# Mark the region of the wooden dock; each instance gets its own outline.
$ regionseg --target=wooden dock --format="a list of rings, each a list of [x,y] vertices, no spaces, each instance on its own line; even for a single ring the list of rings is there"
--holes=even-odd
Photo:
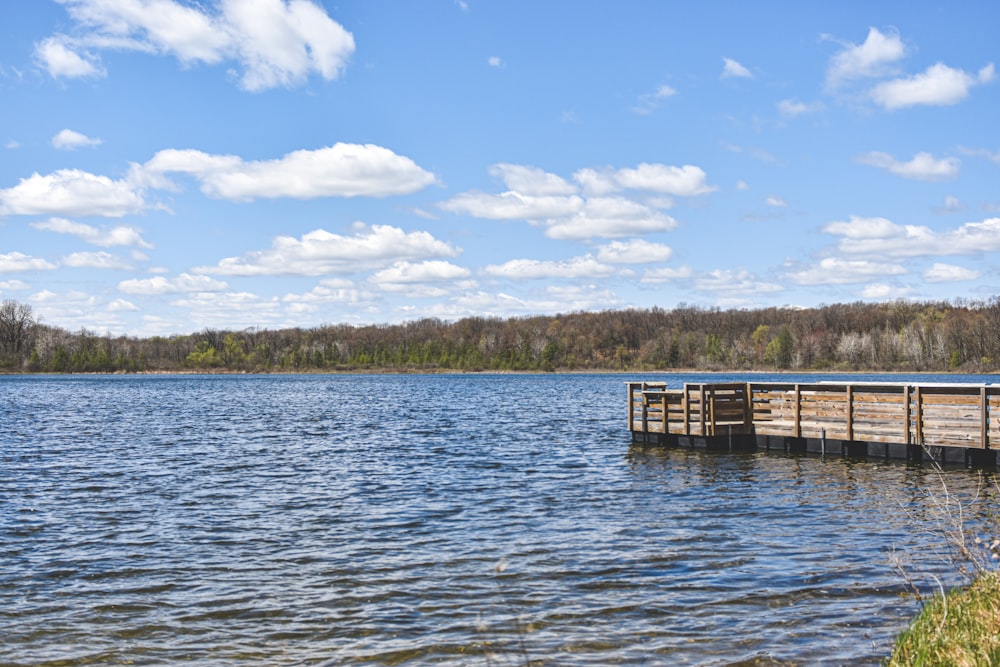
[[[750,448],[760,447],[865,457],[904,458],[917,461],[930,457],[943,463],[960,463],[979,466],[996,466],[1000,452],[1000,385],[879,383],[788,383],[758,382],[685,384],[682,389],[670,389],[662,382],[628,382],[629,429],[635,442],[715,447]]]

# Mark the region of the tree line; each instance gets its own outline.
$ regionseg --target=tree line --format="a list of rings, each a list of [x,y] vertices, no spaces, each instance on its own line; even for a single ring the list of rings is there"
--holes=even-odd
[[[227,330],[205,329],[196,333],[143,337],[102,335],[84,329],[72,332],[37,321],[30,306],[9,299],[0,304],[0,371],[24,373],[232,371],[238,372],[463,371],[643,371],[676,369],[837,371],[841,370],[990,372],[1000,367],[1000,296],[981,301],[850,303],[803,308],[716,309],[682,304],[672,309],[631,309],[511,318],[469,317],[452,322],[428,318],[399,324],[357,326],[340,324],[305,328]]]

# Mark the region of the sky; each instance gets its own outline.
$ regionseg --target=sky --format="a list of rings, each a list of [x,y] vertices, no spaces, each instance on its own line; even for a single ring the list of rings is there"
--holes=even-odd
[[[1000,2],[719,2],[546,0],[6,0],[0,6],[0,299],[27,303],[43,324],[104,334],[146,336],[230,330],[398,323],[426,318],[505,317],[687,305],[709,308],[811,307],[845,302],[986,300],[1000,293]]]

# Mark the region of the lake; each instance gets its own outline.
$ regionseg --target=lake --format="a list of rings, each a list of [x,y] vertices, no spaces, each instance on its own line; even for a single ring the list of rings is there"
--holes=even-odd
[[[632,445],[627,428],[625,381],[666,379],[675,387],[705,375],[0,376],[0,663],[5,665],[178,664],[215,665],[769,665],[878,665],[919,607],[910,583],[928,591],[959,583],[930,500],[940,496],[942,479],[955,496],[970,497],[993,476],[965,470],[765,452],[735,454]],[[949,381],[992,381],[994,376],[947,376]],[[892,565],[893,553],[906,561],[905,576]],[[796,376],[752,376],[761,380],[796,380]]]

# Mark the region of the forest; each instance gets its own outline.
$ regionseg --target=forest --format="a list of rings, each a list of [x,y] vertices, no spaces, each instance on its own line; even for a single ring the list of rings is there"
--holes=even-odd
[[[523,317],[469,317],[452,322],[426,318],[398,324],[356,326],[340,324],[303,328],[227,330],[206,329],[193,333],[144,337],[100,334],[83,329],[73,332],[39,322],[30,305],[7,299],[0,304],[0,373],[260,372],[325,372],[640,371],[681,370],[731,371],[776,370],[821,371],[991,372],[1000,367],[1000,296],[981,301],[849,303],[806,308],[714,309],[681,304],[673,308],[628,309]]]

